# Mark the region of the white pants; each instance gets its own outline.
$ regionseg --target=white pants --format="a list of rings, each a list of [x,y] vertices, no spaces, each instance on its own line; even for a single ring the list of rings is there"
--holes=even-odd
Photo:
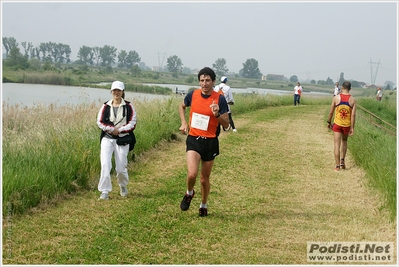
[[[101,141],[101,151],[100,155],[101,169],[101,174],[98,186],[98,190],[103,193],[107,193],[112,191],[111,175],[110,174],[112,167],[112,156],[114,153],[115,162],[115,166],[117,181],[120,186],[127,186],[129,179],[127,169],[127,157],[129,150],[129,145],[122,146],[116,145],[116,139],[110,139],[104,137]]]

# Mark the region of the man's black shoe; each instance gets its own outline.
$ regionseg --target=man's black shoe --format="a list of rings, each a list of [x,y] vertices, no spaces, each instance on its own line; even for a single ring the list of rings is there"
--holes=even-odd
[[[207,208],[200,208],[199,211],[199,216],[202,217],[208,216],[207,215]]]
[[[191,195],[189,195],[186,193],[181,202],[180,206],[181,210],[185,211],[189,209],[191,201],[195,194],[195,192],[193,189],[193,194]]]

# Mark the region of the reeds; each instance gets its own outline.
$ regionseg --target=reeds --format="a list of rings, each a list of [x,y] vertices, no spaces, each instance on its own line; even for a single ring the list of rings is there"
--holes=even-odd
[[[92,189],[97,181],[100,169],[99,155],[100,151],[100,131],[96,124],[96,116],[101,106],[101,102],[74,106],[38,105],[31,108],[23,107],[18,105],[12,106],[3,104],[3,203],[11,203],[13,212],[21,213],[41,202],[78,190],[79,188]],[[161,140],[170,140],[179,126],[180,120],[177,114],[177,98],[171,98],[164,101],[159,100],[148,102],[133,102],[138,113],[138,123],[135,132],[138,141],[132,155],[137,155],[154,146]]]

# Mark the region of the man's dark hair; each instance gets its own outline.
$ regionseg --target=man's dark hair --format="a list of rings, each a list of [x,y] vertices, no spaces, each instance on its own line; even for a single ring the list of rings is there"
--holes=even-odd
[[[349,81],[345,81],[343,82],[341,87],[342,87],[348,90],[348,91],[351,90],[351,83]]]
[[[209,75],[211,77],[212,81],[215,81],[216,79],[216,75],[214,71],[210,68],[209,67],[205,67],[199,71],[198,76],[198,81],[200,80],[200,76],[205,75]]]

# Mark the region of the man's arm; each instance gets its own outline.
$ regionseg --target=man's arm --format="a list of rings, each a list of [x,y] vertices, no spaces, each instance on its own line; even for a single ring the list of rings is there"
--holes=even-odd
[[[179,106],[179,114],[181,121],[181,127],[180,125],[179,131],[183,134],[187,134],[188,130],[188,125],[186,120],[185,113],[186,106],[183,101]]]

